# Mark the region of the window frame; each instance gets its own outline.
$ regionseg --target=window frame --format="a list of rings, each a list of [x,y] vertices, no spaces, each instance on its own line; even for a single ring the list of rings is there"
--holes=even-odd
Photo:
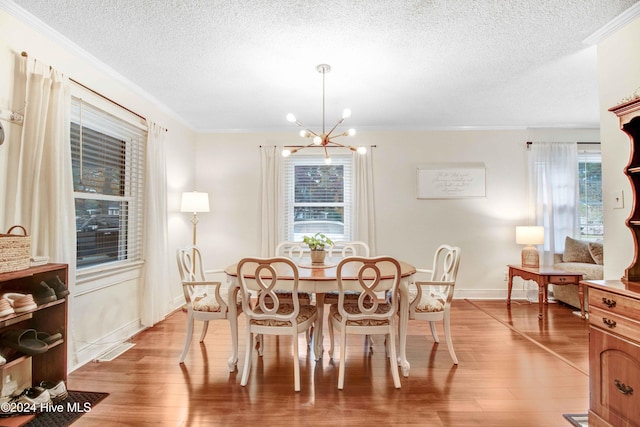
[[[77,117],[73,110],[78,102],[89,105],[104,114],[108,119],[113,118],[113,128],[88,127],[112,138],[124,141],[124,168],[121,174],[125,177],[125,182],[121,182],[123,194],[116,195],[79,191],[74,188],[74,201],[79,199],[112,202],[124,203],[128,206],[125,220],[120,219],[118,228],[119,240],[117,246],[118,252],[117,259],[83,265],[76,254],[78,284],[95,279],[95,275],[107,271],[112,271],[116,273],[126,272],[143,264],[143,223],[145,148],[147,136],[147,128],[145,120],[120,106],[79,85],[72,85],[71,98],[70,128],[74,122],[77,126],[82,117]],[[126,127],[136,138],[125,140],[119,137],[121,130],[112,130],[122,126]],[[120,236],[126,235],[126,241]]]
[[[315,207],[343,207],[343,233],[337,233],[325,232],[320,228],[323,224],[319,224],[319,230],[335,241],[351,241],[353,236],[353,217],[354,207],[353,202],[354,180],[354,173],[353,156],[349,153],[332,153],[331,157],[332,161],[331,165],[326,165],[324,156],[297,154],[283,159],[283,219],[281,241],[302,241],[303,235],[312,235],[317,231],[296,233],[294,229],[295,223],[295,208],[304,206]],[[321,166],[343,166],[343,202],[295,202],[295,166]],[[320,222],[324,220],[314,220]]]
[[[581,240],[594,241],[600,241],[604,239],[604,227],[602,189],[600,193],[600,208],[602,211],[601,222],[595,225],[589,224],[588,215],[584,227],[602,227],[602,233],[593,237],[589,237],[593,235],[587,233],[583,234],[583,225],[581,221],[582,217],[581,212],[583,206],[589,206],[589,203],[583,204],[580,181],[580,176],[581,172],[580,168],[580,164],[585,163],[599,163],[602,167],[602,160],[600,144],[584,144],[578,143],[578,154],[577,158],[578,162],[578,196],[577,219],[579,230],[579,237]],[[602,178],[602,168],[601,170],[601,180]]]

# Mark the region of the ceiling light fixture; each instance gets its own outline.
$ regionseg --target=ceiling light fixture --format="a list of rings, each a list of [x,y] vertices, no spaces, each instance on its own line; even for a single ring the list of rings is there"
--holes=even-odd
[[[319,134],[308,129],[304,129],[299,132],[300,136],[306,138],[312,138],[312,142],[308,145],[294,148],[286,147],[282,152],[282,157],[287,157],[305,148],[312,147],[320,147],[324,149],[325,155],[325,163],[330,165],[331,161],[327,148],[330,147],[344,147],[362,154],[366,154],[366,147],[362,146],[358,147],[344,145],[334,141],[334,138],[345,136],[353,136],[356,132],[354,128],[347,131],[333,135],[334,130],[347,118],[351,116],[351,110],[347,108],[344,110],[341,119],[327,133],[325,130],[325,76],[331,69],[330,65],[326,64],[321,64],[316,67],[317,71],[322,74],[323,89],[322,98],[322,114],[323,118],[322,127],[322,132]],[[296,119],[295,115],[290,112],[287,116],[288,121],[295,124],[300,127],[304,127],[302,123]]]

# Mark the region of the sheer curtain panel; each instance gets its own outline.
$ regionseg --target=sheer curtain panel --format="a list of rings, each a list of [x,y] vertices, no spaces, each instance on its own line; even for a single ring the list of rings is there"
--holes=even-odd
[[[169,277],[168,238],[167,187],[165,138],[165,129],[150,121],[148,127],[148,137],[146,147],[145,184],[144,245],[144,253],[145,259],[143,293],[142,324],[149,327],[162,320],[171,310],[171,295]]]
[[[354,240],[367,242],[371,251],[372,256],[377,254],[376,243],[375,217],[373,177],[373,150],[369,149],[366,155],[361,155],[357,153],[353,153],[354,168],[354,211],[353,220]]]
[[[75,283],[75,250],[76,242],[72,171],[69,139],[70,89],[68,78],[48,65],[31,58],[20,57],[16,75],[16,90],[25,92],[25,110],[20,144],[12,144],[8,150],[8,175],[5,211],[5,222],[10,225],[18,224],[24,226],[32,237],[31,251],[32,255],[49,257],[49,261],[69,264],[69,283]]]
[[[281,148],[277,146],[262,146],[260,163],[261,177],[260,199],[261,203],[261,235],[260,240],[261,256],[266,257],[275,256],[275,249],[281,239],[280,227],[282,215],[282,165],[280,152]]]
[[[529,205],[529,214],[531,225],[540,225],[545,227],[545,237],[543,258],[541,264],[549,265],[553,264],[553,254],[563,251],[566,236],[576,237],[579,230],[578,217],[578,182],[577,142],[537,142],[532,144],[528,157]]]

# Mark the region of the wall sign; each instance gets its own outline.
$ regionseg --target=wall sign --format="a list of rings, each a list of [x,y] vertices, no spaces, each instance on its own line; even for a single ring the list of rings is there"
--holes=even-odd
[[[482,197],[486,197],[485,186],[485,176],[486,168],[484,163],[449,163],[445,164],[431,164],[418,167],[417,172],[417,199],[454,199],[459,198]]]

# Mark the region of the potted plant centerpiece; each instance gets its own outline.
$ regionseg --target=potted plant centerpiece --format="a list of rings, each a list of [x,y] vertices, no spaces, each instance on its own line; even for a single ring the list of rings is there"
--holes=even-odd
[[[310,255],[312,264],[323,264],[326,256],[325,247],[327,245],[333,245],[333,241],[328,237],[324,234],[319,232],[312,236],[304,236],[303,240],[305,244],[309,247],[310,251]]]

